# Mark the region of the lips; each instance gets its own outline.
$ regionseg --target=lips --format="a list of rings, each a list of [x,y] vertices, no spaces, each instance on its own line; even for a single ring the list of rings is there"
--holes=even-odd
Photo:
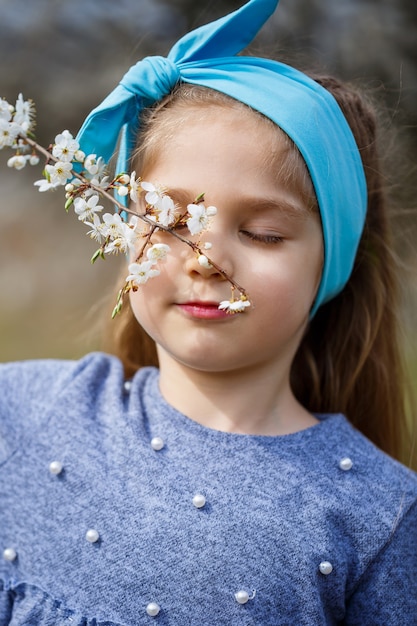
[[[224,311],[218,309],[219,303],[217,302],[190,301],[190,302],[181,303],[176,306],[188,317],[197,319],[208,320],[219,320],[231,317]]]

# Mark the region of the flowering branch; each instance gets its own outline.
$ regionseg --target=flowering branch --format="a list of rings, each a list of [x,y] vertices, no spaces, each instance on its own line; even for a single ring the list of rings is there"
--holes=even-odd
[[[152,238],[157,231],[164,231],[190,247],[197,256],[198,263],[207,269],[214,268],[231,286],[231,299],[219,302],[219,308],[231,314],[245,311],[250,305],[246,292],[227,272],[206,255],[205,250],[210,249],[212,244],[206,243],[203,250],[200,244],[180,234],[177,229],[186,226],[191,236],[197,236],[208,229],[218,209],[204,206],[204,194],[200,194],[184,213],[180,213],[179,208],[163,188],[136,177],[136,172],[118,174],[113,180],[109,180],[103,159],[94,154],[86,155],[81,151],[78,143],[67,130],[56,136],[54,144],[47,150],[37,143],[33,134],[35,109],[32,101],[24,101],[20,93],[14,108],[5,100],[0,98],[0,148],[9,147],[15,150],[15,155],[8,160],[8,166],[20,170],[27,164],[36,165],[39,161],[38,153],[45,157],[44,178],[34,183],[41,193],[64,185],[66,193],[65,210],[73,206],[79,220],[92,229],[87,233],[100,244],[100,248],[95,252],[91,260],[93,264],[99,257],[104,259],[106,254],[123,252],[135,254],[135,262],[130,264],[126,283],[120,291],[112,317],[121,312],[124,296],[130,291],[135,291],[151,278],[159,275],[158,262],[163,261],[170,250],[167,244],[153,243]],[[128,208],[114,197],[114,192],[122,198],[128,196],[135,205],[143,195],[145,203],[145,213],[139,213]],[[99,203],[102,198],[113,204],[116,212],[99,215],[104,207]],[[139,220],[149,227],[145,234],[138,229]]]

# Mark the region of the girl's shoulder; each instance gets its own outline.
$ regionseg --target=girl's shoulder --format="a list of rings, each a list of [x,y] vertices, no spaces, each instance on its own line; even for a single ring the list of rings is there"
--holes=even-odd
[[[119,363],[118,359],[109,355],[97,352],[89,354],[78,360],[45,359],[33,360],[26,360],[0,364],[0,388],[2,397],[6,394],[7,401],[11,399],[15,393],[19,396],[28,396],[33,397],[40,393],[55,393],[68,381],[91,369],[104,368],[108,369],[113,364]],[[26,386],[30,384],[30,390]]]
[[[359,463],[367,474],[377,474],[379,478],[380,482],[391,482],[397,477],[401,482],[406,479],[417,485],[417,474],[403,464],[393,458],[379,448],[361,432],[349,422],[347,418],[343,417],[339,422],[339,426],[334,435],[334,439],[338,441],[340,445],[345,446],[356,458]]]
[[[343,500],[349,509],[359,511],[362,518],[369,516],[370,527],[372,527],[371,519],[384,519],[398,522],[417,502],[417,473],[405,465],[394,459],[380,449],[359,431],[343,416],[331,416],[327,428],[322,428],[322,434],[319,440],[329,450],[335,450],[337,459],[337,474],[331,473],[330,477],[337,495],[338,491],[343,492]],[[333,481],[334,477],[338,475],[338,480]]]
[[[334,529],[334,536],[349,556],[348,562],[351,569],[346,583],[346,624],[385,624],[414,623],[417,607],[417,474],[382,451],[351,425],[345,418],[341,418],[337,427],[327,441],[328,445],[337,445],[346,451],[346,456],[339,461],[338,479],[333,483],[333,509],[338,514]]]
[[[92,353],[79,360],[64,360],[52,359],[23,361],[0,364],[0,465],[23,440],[30,438],[31,434],[48,421],[51,407],[85,399],[87,395],[92,395],[99,387],[111,378],[123,381],[123,369],[119,360],[103,353]]]

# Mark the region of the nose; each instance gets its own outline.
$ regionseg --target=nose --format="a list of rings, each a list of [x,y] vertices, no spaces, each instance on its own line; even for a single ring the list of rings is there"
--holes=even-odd
[[[227,271],[213,259],[205,254],[200,254],[197,252],[191,252],[185,262],[185,269],[188,274],[199,276],[206,278],[217,277],[220,279],[227,280]]]
[[[210,239],[210,244],[201,242],[199,247],[201,252],[190,250],[185,260],[185,271],[191,275],[200,276],[204,278],[216,278],[220,280],[227,280],[233,276],[233,264],[231,251],[222,237],[215,236],[213,232],[209,231],[204,239]]]

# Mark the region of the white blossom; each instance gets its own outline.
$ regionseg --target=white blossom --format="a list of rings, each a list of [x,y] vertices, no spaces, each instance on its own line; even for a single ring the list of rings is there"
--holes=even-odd
[[[22,131],[21,127],[13,122],[8,122],[5,120],[0,118],[0,149],[13,146],[18,136]]]
[[[152,245],[147,251],[147,256],[148,260],[154,263],[160,260],[164,260],[169,252],[171,248],[166,244],[161,243],[157,243]]]
[[[130,215],[129,218],[129,223],[132,228],[136,229],[137,226],[139,226],[139,222],[143,223],[139,218],[137,215]]]
[[[158,204],[158,214],[157,221],[164,226],[168,227],[175,222],[176,216],[175,214],[176,208],[175,204],[171,197],[167,195],[163,195]]]
[[[25,156],[21,155],[16,155],[8,159],[7,164],[8,167],[13,168],[17,170],[20,170],[24,168],[26,164],[27,160]]]
[[[244,312],[246,308],[251,306],[250,302],[246,299],[242,299],[236,300],[227,300],[220,302],[218,307],[220,310],[224,310],[228,313],[232,314],[237,313]]]
[[[85,221],[85,225],[91,227],[91,230],[86,233],[94,240],[101,244],[104,238],[103,233],[103,225],[100,220],[97,214],[93,214],[93,223]]]
[[[72,164],[67,162],[59,161],[53,165],[46,165],[45,169],[50,179],[50,182],[55,186],[66,185],[67,181],[72,177]]]
[[[34,182],[34,186],[35,186],[39,187],[39,191],[41,192],[45,192],[51,190],[53,190],[60,186],[59,184],[54,184],[46,179],[44,178]]]
[[[85,154],[82,150],[78,149],[75,153],[74,155],[74,159],[78,162],[84,162],[85,158]]]
[[[129,186],[130,184],[130,198],[132,202],[136,203],[138,199],[140,186],[140,179],[136,180],[136,173],[137,172],[133,171],[130,177]]]
[[[89,154],[84,160],[84,168],[90,176],[100,176],[104,171],[105,167],[105,163],[101,156],[98,159],[96,154]]]
[[[140,182],[140,186],[143,190],[147,192],[145,196],[145,200],[148,204],[157,208],[159,203],[164,195],[165,195],[163,189],[154,185],[154,184],[144,181]]]
[[[114,214],[109,213],[105,213],[102,217],[103,223],[103,235],[112,239],[116,239],[122,235],[123,235],[123,230],[122,226],[124,223],[120,215],[116,213]]]
[[[30,128],[32,124],[34,113],[34,104],[29,100],[24,102],[22,94],[19,94],[18,99],[17,97],[15,108],[15,112],[13,118],[14,122],[20,126],[22,130],[26,133]]]
[[[7,122],[11,121],[13,108],[5,99],[0,99],[0,120],[5,120],[3,121]]]
[[[137,242],[139,237],[135,229],[131,227],[126,223],[122,222],[119,227],[116,235],[111,242],[106,245],[104,251],[106,253],[117,253],[121,252],[125,253],[129,251],[134,252],[136,247]]]
[[[187,226],[191,235],[195,235],[200,233],[206,229],[209,223],[209,219],[216,214],[217,210],[214,206],[210,206],[206,208],[202,202],[198,204],[190,204],[187,206],[188,214],[191,216],[186,220]]]
[[[92,177],[90,180],[91,185],[93,185],[102,189],[106,189],[108,187],[109,183],[109,176],[102,176],[101,174],[97,177]],[[96,193],[93,191],[92,189],[93,193]]]
[[[67,162],[71,162],[79,148],[78,142],[74,139],[72,135],[68,130],[64,130],[62,133],[57,135],[55,139],[55,144],[53,147],[52,152],[53,156],[61,161]]]
[[[78,216],[78,219],[84,222],[93,219],[95,214],[103,210],[103,206],[97,204],[99,200],[99,197],[96,193],[95,195],[91,195],[87,201],[84,198],[80,197],[75,198],[74,203],[74,208],[75,212]]]
[[[98,170],[97,159],[97,155],[95,154],[91,154],[87,156],[86,156],[83,163],[85,170],[92,175],[93,175],[97,174]]]
[[[159,270],[153,268],[154,263],[150,260],[139,263],[133,263],[128,266],[128,269],[130,273],[126,278],[126,282],[132,282],[137,285],[145,284],[148,280],[148,279],[159,275],[160,274]]]

